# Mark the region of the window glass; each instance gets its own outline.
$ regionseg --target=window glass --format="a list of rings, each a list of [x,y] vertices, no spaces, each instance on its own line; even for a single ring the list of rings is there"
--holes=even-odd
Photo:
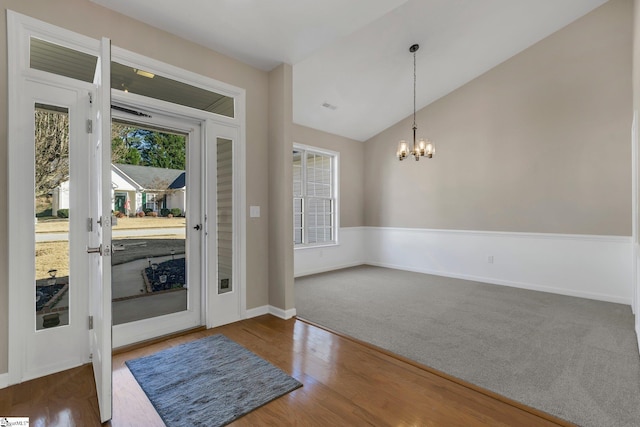
[[[217,271],[218,275],[218,294],[221,294],[233,291],[233,181],[233,141],[228,139],[221,138],[217,138],[217,243],[218,265]]]
[[[97,57],[33,37],[30,38],[30,68],[39,70],[91,83],[93,82],[97,63]]]
[[[306,149],[295,148],[293,152],[293,183],[294,245],[311,245],[335,242],[335,184],[334,180],[335,156]]]
[[[69,125],[69,109],[50,105],[35,104],[35,156],[34,160],[35,168],[35,269],[35,313],[37,330],[60,326],[69,325],[69,288],[72,284],[70,280],[69,233],[70,208]]]
[[[234,98],[213,92],[168,78],[143,70],[124,65],[117,62],[111,62],[111,88],[169,102],[210,112],[231,118],[235,117]]]

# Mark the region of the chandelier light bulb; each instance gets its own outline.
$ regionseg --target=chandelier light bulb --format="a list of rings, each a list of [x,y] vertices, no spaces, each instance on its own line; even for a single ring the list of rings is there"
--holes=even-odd
[[[408,153],[408,148],[407,144],[405,140],[401,140],[398,146],[397,156],[399,160],[402,160],[407,157]]]
[[[424,156],[426,147],[426,144],[425,139],[420,139],[418,143],[418,145],[416,151],[417,152],[419,156]]]
[[[432,158],[435,153],[435,144],[434,144],[430,141],[428,141],[425,148],[425,154],[428,158]]]

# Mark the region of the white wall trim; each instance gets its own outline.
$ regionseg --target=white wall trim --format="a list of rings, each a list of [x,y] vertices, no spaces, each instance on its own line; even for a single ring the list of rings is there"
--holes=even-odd
[[[616,303],[625,304],[629,304],[630,300],[628,299],[601,293],[575,291],[557,287],[547,286],[530,283],[502,280],[488,277],[460,274],[421,268],[409,268],[393,264],[374,262],[369,262],[368,265],[414,272],[452,278],[479,282],[497,285],[529,290],[590,299]]]
[[[634,297],[633,256],[634,246],[630,236],[586,235],[519,232],[448,230],[388,227],[351,227],[341,229],[342,245],[294,251],[294,276],[298,277],[365,264],[405,270],[532,290],[632,305]],[[494,263],[488,263],[488,256],[494,256]]]
[[[269,306],[267,305],[262,305],[264,306],[254,307],[256,308],[247,309],[245,313],[245,318],[252,318],[264,315],[269,314]]]
[[[295,308],[286,310],[283,310],[279,308],[269,305],[269,314],[273,315],[282,319],[287,320],[292,318],[296,316],[296,310]]]
[[[631,168],[632,172],[631,177],[631,185],[632,189],[631,193],[632,201],[632,235],[633,247],[632,254],[633,282],[634,294],[632,304],[632,309],[636,317],[636,322],[639,322],[639,303],[638,298],[640,284],[638,280],[638,261],[637,257],[638,251],[638,111],[634,108],[632,116],[631,139]]]
[[[295,274],[295,278],[301,277],[333,271],[347,268],[359,266],[365,264],[365,262],[351,262],[353,263],[338,264],[326,267],[322,267],[315,269],[306,270],[302,272]]]
[[[633,300],[631,305],[635,316],[635,325],[636,335],[638,339],[638,348],[640,353],[640,291],[639,258],[640,254],[638,230],[638,207],[639,196],[638,189],[638,180],[639,176],[638,165],[638,157],[639,153],[638,140],[638,113],[637,106],[635,106],[632,117],[631,142],[632,156],[631,154],[632,177],[632,235],[633,247],[631,255],[632,259]]]
[[[9,383],[9,374],[7,373],[3,373],[5,374],[0,374],[0,389],[2,389],[8,387]]]
[[[294,251],[294,277],[298,277],[360,265],[365,263],[365,250],[364,246],[366,227],[347,227],[340,229],[340,243],[336,245],[326,245],[314,247],[306,247],[302,249]]]
[[[286,320],[296,316],[296,310],[295,308],[287,310],[286,311],[271,305],[265,305],[246,310],[246,318],[252,318],[268,314],[270,314],[279,318]]]
[[[489,283],[631,305],[633,298],[633,267],[632,256],[633,246],[631,237],[497,232],[367,227],[365,234],[366,264]],[[490,263],[488,257],[493,257]]]
[[[418,232],[438,233],[443,234],[461,234],[469,236],[499,236],[513,238],[525,238],[575,240],[592,241],[629,243],[633,240],[631,236],[597,235],[571,234],[547,233],[521,232],[492,231],[470,230],[437,229],[417,228],[387,227],[374,227],[369,226],[365,227],[360,227],[369,230],[384,230],[395,231]]]

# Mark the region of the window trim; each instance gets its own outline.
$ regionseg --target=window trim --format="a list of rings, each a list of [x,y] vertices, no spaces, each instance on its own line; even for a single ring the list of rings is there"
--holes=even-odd
[[[296,244],[294,240],[294,250],[339,246],[340,244],[339,236],[340,222],[340,196],[339,192],[340,186],[339,173],[340,157],[340,153],[338,152],[322,148],[293,142],[293,150],[297,150],[301,151],[305,154],[309,152],[330,157],[332,164],[332,199],[334,200],[333,213],[333,240],[316,243],[306,243]],[[303,201],[306,197],[305,185],[306,179],[306,168],[303,164],[303,178],[302,182],[303,192]],[[303,240],[305,240],[306,230],[303,225]],[[303,209],[303,224],[305,213]],[[296,195],[292,195],[292,202]],[[293,178],[291,184],[293,187]],[[292,221],[294,219],[292,214]]]

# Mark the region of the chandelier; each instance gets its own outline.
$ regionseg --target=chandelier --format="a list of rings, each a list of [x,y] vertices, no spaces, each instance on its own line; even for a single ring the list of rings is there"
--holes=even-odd
[[[416,133],[417,129],[416,120],[416,53],[419,48],[419,44],[414,44],[408,49],[413,55],[414,64],[413,83],[413,144],[410,152],[408,145],[405,140],[401,140],[398,145],[397,156],[400,161],[402,161],[410,155],[417,161],[422,157],[432,158],[435,151],[435,145],[427,139],[422,138],[416,141]]]

